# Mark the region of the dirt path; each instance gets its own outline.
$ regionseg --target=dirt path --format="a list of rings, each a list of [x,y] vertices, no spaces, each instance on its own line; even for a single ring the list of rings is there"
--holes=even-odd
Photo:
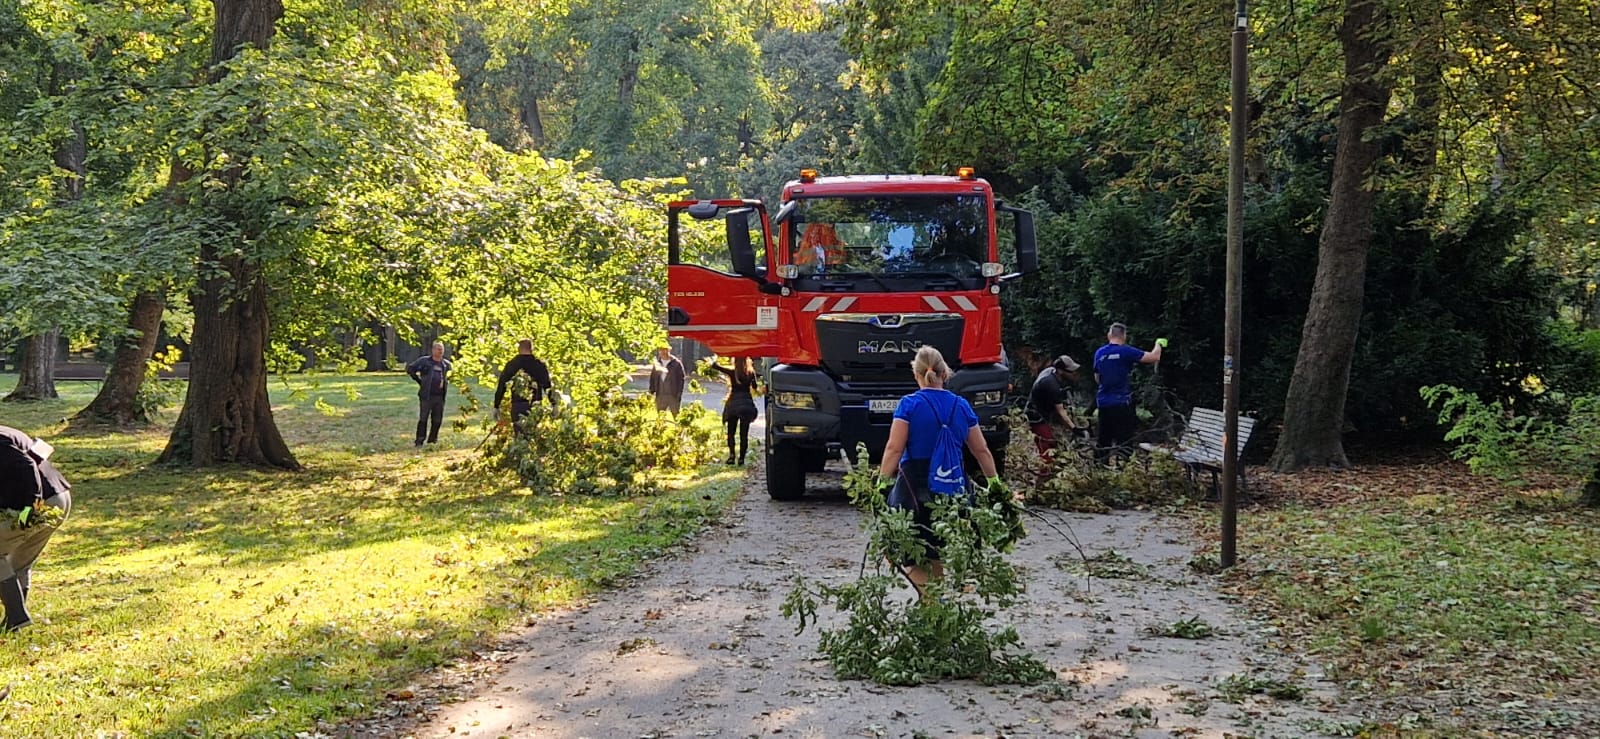
[[[1030,584],[1026,600],[1008,614],[1028,649],[1058,671],[1067,689],[993,688],[966,681],[901,689],[835,679],[827,663],[816,657],[816,631],[797,636],[778,612],[793,572],[836,583],[855,577],[864,545],[857,515],[837,488],[837,476],[819,476],[805,501],[785,504],[768,500],[756,474],[740,498],[726,527],[706,534],[690,553],[656,564],[642,581],[578,609],[550,614],[503,642],[502,649],[397,695],[383,715],[345,729],[344,736],[487,737],[685,737],[1205,736],[1304,737],[1328,732],[1340,721],[1330,687],[1313,669],[1273,650],[1269,628],[1244,621],[1242,611],[1224,600],[1187,567],[1192,547],[1178,531],[1148,513],[1060,516],[1106,576],[1086,579],[1081,558],[1062,537],[1037,524],[1015,555]],[[1221,699],[1218,686],[1234,675],[1288,679],[1310,691],[1300,702],[1253,696],[1234,704]],[[1155,637],[1144,629],[1196,616],[1226,633],[1202,641]],[[833,482],[833,489],[817,493],[818,482]]]

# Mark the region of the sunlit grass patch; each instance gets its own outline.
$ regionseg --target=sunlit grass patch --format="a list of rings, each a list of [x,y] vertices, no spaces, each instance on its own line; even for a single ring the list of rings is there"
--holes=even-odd
[[[36,568],[32,628],[0,638],[0,678],[15,687],[0,711],[5,736],[91,736],[100,731],[145,735],[284,736],[372,710],[384,694],[416,673],[475,647],[532,612],[567,603],[635,574],[642,559],[661,554],[721,512],[739,489],[737,472],[677,476],[664,482],[665,493],[649,498],[556,498],[528,490],[508,477],[462,475],[451,469],[472,454],[475,433],[446,428],[438,448],[412,448],[416,406],[413,384],[393,374],[350,378],[360,392],[321,395],[340,412],[319,411],[315,392],[290,397],[274,382],[275,414],[307,472],[282,473],[236,468],[196,472],[148,467],[167,439],[165,427],[141,432],[61,435],[64,419],[91,397],[92,385],[66,385],[67,400],[0,407],[0,422],[54,438],[61,465],[74,484],[75,509]]]

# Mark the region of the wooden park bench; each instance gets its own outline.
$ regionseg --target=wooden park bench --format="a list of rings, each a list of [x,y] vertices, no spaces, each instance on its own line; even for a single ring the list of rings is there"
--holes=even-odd
[[[1139,446],[1147,451],[1171,454],[1175,459],[1184,465],[1192,480],[1197,471],[1210,472],[1213,498],[1219,496],[1219,477],[1221,473],[1224,450],[1223,442],[1225,425],[1223,411],[1205,408],[1194,408],[1188,418],[1176,448],[1145,443]],[[1242,458],[1256,420],[1241,415],[1237,422],[1238,433],[1237,448],[1238,456]],[[1245,471],[1242,463],[1237,466],[1241,491],[1245,480]]]
[[[106,365],[98,363],[64,362],[55,362],[53,376],[54,381],[104,381],[107,370]]]

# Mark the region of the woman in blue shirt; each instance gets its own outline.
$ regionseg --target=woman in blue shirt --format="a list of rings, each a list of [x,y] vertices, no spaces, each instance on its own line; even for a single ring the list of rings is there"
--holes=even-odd
[[[907,575],[920,594],[929,579],[942,577],[943,571],[939,550],[943,543],[932,531],[931,506],[934,497],[928,485],[929,467],[941,428],[948,418],[954,428],[966,427],[965,444],[992,485],[998,478],[994,458],[982,434],[976,414],[967,400],[944,389],[944,383],[953,373],[939,351],[931,346],[922,346],[912,362],[912,369],[920,390],[902,398],[897,406],[879,472],[881,480],[896,479],[888,501],[892,507],[913,510],[915,523],[926,553],[925,564],[912,564]]]

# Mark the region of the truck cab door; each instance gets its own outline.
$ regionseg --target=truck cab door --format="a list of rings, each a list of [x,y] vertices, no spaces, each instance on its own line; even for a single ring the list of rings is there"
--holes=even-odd
[[[776,356],[778,348],[779,306],[778,285],[766,281],[768,255],[771,249],[770,223],[763,205],[757,200],[700,200],[669,203],[668,260],[668,330],[670,335],[696,340],[720,355]]]

